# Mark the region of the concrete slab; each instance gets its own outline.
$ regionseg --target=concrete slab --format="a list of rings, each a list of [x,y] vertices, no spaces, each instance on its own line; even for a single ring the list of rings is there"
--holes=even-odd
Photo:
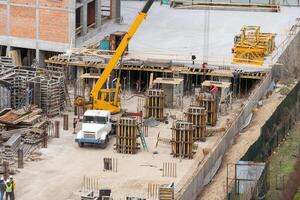
[[[204,10],[178,9],[171,8],[166,5],[160,5],[159,2],[155,2],[150,10],[146,19],[142,24],[134,36],[129,45],[130,55],[137,57],[154,57],[181,60],[191,60],[192,53],[197,57],[196,61],[201,63],[203,57],[204,23]],[[296,7],[281,7],[281,11],[277,13],[265,12],[229,11],[213,10],[209,11],[210,20],[209,43],[209,60],[221,63],[231,61],[232,56],[231,51],[233,44],[234,36],[239,34],[240,28],[244,25],[256,25],[261,26],[261,32],[273,32],[277,34],[276,39],[276,44],[279,45],[288,35],[290,28],[296,22],[296,18],[300,16],[300,8]],[[87,41],[89,43],[99,40],[110,33],[119,30],[126,31],[133,21],[138,12],[143,6],[145,2],[127,1],[122,1],[122,13],[123,21],[121,25],[109,23],[103,25],[101,34]]]

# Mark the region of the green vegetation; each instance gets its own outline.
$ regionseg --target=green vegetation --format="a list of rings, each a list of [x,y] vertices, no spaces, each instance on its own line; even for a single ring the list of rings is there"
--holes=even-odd
[[[286,96],[290,91],[290,89],[288,87],[284,86],[280,88],[279,91],[280,94]]]
[[[280,195],[282,191],[285,187],[287,180],[288,182],[289,174],[294,171],[294,166],[297,160],[298,156],[300,156],[299,151],[300,145],[299,147],[300,141],[300,123],[295,128],[290,131],[290,134],[281,144],[278,148],[276,148],[269,160],[270,162],[270,188],[267,194],[267,199],[276,200],[280,200]],[[300,200],[300,192],[295,199]]]

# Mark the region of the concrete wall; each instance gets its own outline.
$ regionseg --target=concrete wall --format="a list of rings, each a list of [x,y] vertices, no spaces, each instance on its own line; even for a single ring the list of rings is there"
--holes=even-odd
[[[244,106],[241,112],[222,138],[219,140],[218,145],[216,145],[206,157],[203,161],[199,161],[195,160],[195,166],[199,167],[193,171],[191,176],[181,185],[176,188],[180,188],[176,193],[176,199],[191,200],[197,199],[197,197],[201,192],[206,184],[208,184],[215,174],[220,166],[224,155],[229,146],[233,143],[235,137],[241,130],[247,117],[251,114],[252,110],[257,103],[261,98],[267,91],[270,86],[272,79],[270,72],[253,91],[250,95],[247,102],[245,102]]]

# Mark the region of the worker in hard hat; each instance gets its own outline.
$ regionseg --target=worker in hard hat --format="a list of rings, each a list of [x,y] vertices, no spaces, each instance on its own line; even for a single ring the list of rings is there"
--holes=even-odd
[[[7,179],[6,184],[6,191],[5,189],[6,195],[4,196],[6,196],[5,200],[11,199],[9,200],[14,200],[13,191],[13,183],[9,180],[11,179]]]
[[[4,199],[5,189],[6,191],[6,186],[3,175],[0,179],[0,200],[3,200]]]
[[[15,192],[16,184],[14,179],[13,176],[11,176],[10,174],[9,179],[12,184],[12,199],[14,200],[15,198]]]

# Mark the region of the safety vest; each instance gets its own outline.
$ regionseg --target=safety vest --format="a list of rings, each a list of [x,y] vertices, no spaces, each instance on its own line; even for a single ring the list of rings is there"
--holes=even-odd
[[[6,192],[12,192],[12,190],[13,184],[9,184],[11,185],[7,185],[6,190]]]

